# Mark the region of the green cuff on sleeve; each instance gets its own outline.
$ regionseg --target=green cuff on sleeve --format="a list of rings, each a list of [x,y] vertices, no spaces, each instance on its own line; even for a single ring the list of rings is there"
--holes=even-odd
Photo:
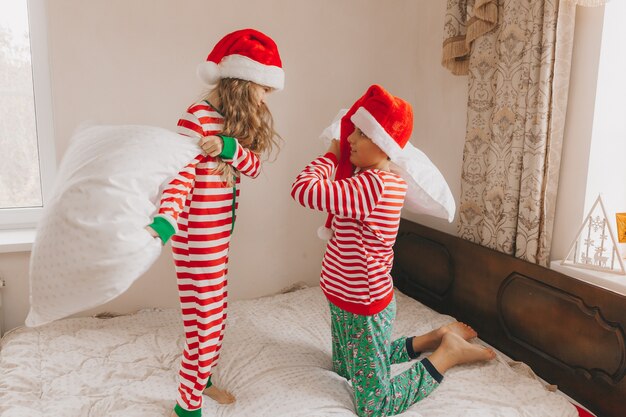
[[[152,222],[149,226],[156,231],[164,245],[176,232],[176,231],[172,224],[165,219],[161,217],[155,217]]]
[[[223,147],[222,151],[219,155],[220,158],[225,159],[233,159],[237,148],[237,142],[234,138],[222,135],[216,135],[222,138],[223,143]]]

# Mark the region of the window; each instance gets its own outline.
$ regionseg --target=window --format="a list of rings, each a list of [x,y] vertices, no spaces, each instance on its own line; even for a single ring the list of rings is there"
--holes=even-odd
[[[624,20],[626,16],[626,1],[615,1],[606,3],[602,31],[602,43],[600,53],[593,125],[586,187],[585,212],[590,209],[599,193],[601,192],[614,235],[616,232],[616,213],[626,212],[626,164],[624,163],[626,155],[626,103],[623,99],[626,95],[626,80],[623,75],[626,70],[626,59],[623,41],[626,35]],[[622,256],[626,256],[626,242],[621,245]]]
[[[0,223],[0,229],[16,229],[34,226],[48,197],[55,170],[55,162],[46,38],[46,25],[44,0],[0,0]]]
[[[575,184],[576,188],[584,190],[583,201],[577,206],[578,201],[572,199],[566,202],[571,203],[563,212],[570,211],[577,212],[580,207],[580,218],[571,218],[567,233],[567,250],[569,249],[576,231],[600,194],[602,198],[613,233],[616,235],[616,213],[626,212],[626,165],[624,161],[626,157],[626,100],[626,79],[623,75],[626,70],[626,57],[623,52],[623,40],[626,35],[626,26],[623,21],[626,16],[626,1],[612,1],[607,3],[603,11],[602,32],[594,103],[592,107],[593,113],[593,125],[588,142],[578,144],[583,153],[588,148],[588,160],[574,167],[579,172],[586,174]],[[560,266],[560,260],[556,260],[551,263],[551,268],[568,275],[626,296],[626,281],[623,276],[614,273],[574,268],[567,265]],[[595,15],[602,12],[601,8],[586,10],[587,16]],[[626,257],[626,243],[618,243],[622,257]],[[593,65],[593,59],[588,59],[588,66]],[[606,241],[612,247],[611,242],[607,235]],[[566,257],[567,251],[561,255]]]

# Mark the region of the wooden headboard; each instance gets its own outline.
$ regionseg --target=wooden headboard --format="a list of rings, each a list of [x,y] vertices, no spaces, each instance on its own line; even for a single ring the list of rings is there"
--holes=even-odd
[[[626,297],[583,282],[568,276],[481,246],[463,239],[402,219],[395,247],[395,261],[392,273],[396,287],[406,294],[441,313],[448,314],[471,325],[479,333],[479,337],[514,359],[525,362],[540,376],[563,391],[601,417],[626,417],[626,355],[625,340],[626,318]]]

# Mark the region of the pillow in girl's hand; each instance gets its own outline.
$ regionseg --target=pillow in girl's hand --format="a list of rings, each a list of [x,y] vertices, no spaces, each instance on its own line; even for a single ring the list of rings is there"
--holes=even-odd
[[[145,228],[151,222],[156,210],[162,187],[201,152],[197,141],[161,128],[146,126],[91,126],[78,131],[74,136],[59,168],[52,197],[45,207],[43,217],[38,225],[30,263],[30,296],[31,308],[25,323],[29,326],[38,326],[102,304],[123,293],[143,273],[154,263],[161,250],[161,241],[151,236]]]

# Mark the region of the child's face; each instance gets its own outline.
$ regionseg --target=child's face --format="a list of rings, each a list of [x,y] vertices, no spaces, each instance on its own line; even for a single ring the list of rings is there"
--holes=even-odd
[[[265,104],[265,97],[274,90],[270,87],[268,87],[256,84],[253,84],[252,91],[255,101],[258,105]]]
[[[388,159],[386,154],[368,137],[358,128],[356,126],[355,129],[351,135],[347,139],[351,148],[350,157],[350,161],[353,165],[362,169],[363,170],[376,168],[381,169],[386,165]]]

